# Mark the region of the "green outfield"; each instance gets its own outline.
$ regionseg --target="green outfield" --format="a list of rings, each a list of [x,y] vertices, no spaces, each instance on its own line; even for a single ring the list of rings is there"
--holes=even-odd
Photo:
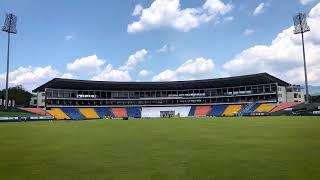
[[[0,123],[0,179],[7,180],[13,179],[20,180],[28,179],[33,180],[92,179],[139,180],[156,179],[160,180],[175,179],[183,180],[230,179],[261,179],[272,180],[277,179],[281,180],[288,179],[320,179],[320,117],[262,117],[260,118],[214,118],[192,119],[145,119],[124,121],[120,120],[107,120],[56,122]]]

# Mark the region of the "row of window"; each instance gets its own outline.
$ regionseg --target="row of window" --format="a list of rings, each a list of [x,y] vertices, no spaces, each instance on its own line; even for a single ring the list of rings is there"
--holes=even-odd
[[[302,98],[301,94],[295,93],[294,94],[294,98]],[[282,94],[278,94],[278,97],[281,98],[283,97]]]
[[[286,87],[286,92],[301,92],[302,90],[303,89],[299,86],[289,86],[291,87]],[[282,87],[278,87],[278,91],[282,91],[283,88]]]
[[[266,85],[263,85],[233,88],[204,89],[186,90],[179,90],[171,91],[173,90],[163,91],[84,91],[66,90],[62,90],[48,89],[46,93],[47,98],[68,98],[91,99],[134,99],[145,98],[168,97],[207,97],[220,96],[243,95],[255,94],[272,93],[276,93],[277,88],[275,84],[270,84]]]
[[[161,105],[182,104],[180,105],[187,104],[195,104],[218,103],[238,103],[245,102],[268,101],[272,101],[276,102],[278,100],[277,99],[276,95],[263,95],[259,96],[242,97],[220,98],[206,98],[184,99],[166,99],[144,100],[76,100],[54,99],[48,99],[46,103],[47,106],[61,105],[68,106],[68,105],[73,106],[92,106],[97,105],[95,106],[112,105]]]

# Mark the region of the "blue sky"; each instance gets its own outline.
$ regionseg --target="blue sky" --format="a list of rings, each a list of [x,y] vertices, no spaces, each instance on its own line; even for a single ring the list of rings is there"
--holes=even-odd
[[[304,78],[300,78],[302,66],[300,56],[301,52],[293,53],[289,50],[299,50],[299,37],[289,34],[293,15],[299,12],[306,12],[310,17],[310,21],[316,21],[320,12],[319,0],[201,0],[197,1],[187,0],[146,0],[106,1],[102,0],[84,1],[12,0],[0,0],[0,19],[4,19],[5,13],[10,12],[18,15],[18,34],[12,37],[12,48],[10,70],[10,86],[23,84],[27,89],[31,89],[55,77],[103,80],[136,81],[179,80],[209,78],[263,72],[268,72],[293,83],[302,83]],[[310,77],[311,84],[320,85],[320,80],[317,76],[320,71],[320,60],[316,55],[320,50],[319,40],[320,36],[315,30],[307,36],[307,57],[310,57]],[[1,32],[0,39],[0,86],[3,87],[4,80],[6,53],[6,34]],[[312,30],[318,27],[318,23],[309,22]],[[277,38],[282,40],[277,44],[271,43]],[[315,9],[312,17],[310,13],[311,9]],[[137,10],[135,15],[132,13]]]

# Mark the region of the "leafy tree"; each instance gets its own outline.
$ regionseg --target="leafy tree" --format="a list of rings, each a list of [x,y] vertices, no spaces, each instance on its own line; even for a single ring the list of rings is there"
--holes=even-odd
[[[16,107],[17,106],[19,106],[28,107],[29,105],[30,100],[32,96],[32,94],[23,88],[22,85],[17,85],[19,86],[9,88],[9,100],[15,100]],[[0,91],[0,99],[5,99],[5,89],[4,89]]]
[[[313,96],[311,97],[312,103],[320,103],[320,95],[316,96]]]

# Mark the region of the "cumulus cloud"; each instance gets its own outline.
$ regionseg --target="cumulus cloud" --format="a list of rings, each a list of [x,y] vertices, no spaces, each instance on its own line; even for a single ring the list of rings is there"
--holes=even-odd
[[[167,44],[163,45],[160,49],[157,50],[158,53],[163,53],[170,52],[174,51],[175,47],[169,44]]]
[[[297,35],[294,35],[293,31],[294,27],[289,27],[277,35],[270,45],[257,45],[245,50],[223,65],[223,69],[230,75],[235,75],[252,73],[263,72],[268,72],[292,83],[303,84],[304,78],[302,74],[303,70],[302,48],[301,43],[301,36]],[[318,85],[320,84],[320,56],[319,58],[320,50],[320,31],[316,30],[320,28],[320,3],[309,12],[308,20],[311,30],[311,31],[305,34],[306,52],[309,80],[311,84]]]
[[[139,4],[138,3],[135,7],[134,12],[133,10],[132,16],[136,16],[141,15],[143,8],[143,6]]]
[[[77,77],[70,73],[64,73],[66,74],[62,74],[60,77],[60,78],[69,79],[74,79]]]
[[[229,12],[232,8],[232,5],[230,4],[225,4],[223,1],[219,0],[206,0],[206,1],[202,8],[208,11],[208,15],[213,17],[211,18],[213,18],[219,15],[224,15]]]
[[[128,25],[127,30],[130,33],[135,33],[145,31],[162,27],[167,27],[172,28],[179,31],[186,32],[190,31],[192,29],[196,28],[202,24],[210,21],[219,20],[222,16],[231,11],[233,5],[224,3],[220,0],[206,0],[202,7],[192,8],[188,8],[182,9],[181,7],[180,0],[155,0],[150,7],[138,11],[140,15],[139,20],[132,23]]]
[[[227,16],[229,17],[226,17],[225,16],[224,21],[233,21],[234,19],[234,17],[232,16]]]
[[[126,70],[114,69],[112,65],[110,64],[108,64],[103,70],[92,78],[92,80],[107,81],[131,81],[131,77],[128,71]]]
[[[70,71],[76,72],[80,72],[95,73],[95,72],[100,70],[100,67],[104,65],[105,64],[105,60],[100,59],[95,55],[90,55],[92,56],[83,57],[75,60],[71,63],[68,63],[67,65],[67,69]]]
[[[153,72],[143,69],[145,70],[141,70],[138,75],[139,77],[144,78],[145,78],[151,74]]]
[[[145,49],[142,49],[129,56],[128,60],[127,61],[124,65],[119,68],[122,70],[130,70],[134,68],[138,63],[144,61],[146,56],[148,53],[149,52]]]
[[[187,60],[187,61],[177,68],[178,69],[172,70],[168,69],[164,71],[153,77],[152,81],[167,81],[184,80],[188,80],[206,77],[212,73],[215,66],[214,61],[211,59],[206,59],[202,57],[199,58],[193,59],[191,59]]]
[[[307,5],[312,3],[316,1],[317,0],[300,0],[300,3],[304,5]]]
[[[27,89],[27,90],[31,90],[37,86],[38,86],[45,82],[61,75],[61,73],[57,70],[52,67],[53,66],[37,67],[30,66],[24,67],[22,66],[10,72],[9,73],[9,86],[14,86],[21,85]],[[0,87],[4,89],[5,85],[6,73],[2,73],[1,75],[0,73]]]
[[[253,13],[253,15],[257,16],[258,15],[264,13],[266,5],[265,7],[265,3],[260,3],[255,9]]]
[[[96,56],[98,55],[90,55],[92,56],[83,57],[75,60],[71,63],[69,63],[67,64],[67,68],[69,71],[78,72],[84,72],[89,73],[91,74],[96,72],[100,70],[101,66],[102,66],[105,64],[105,60],[100,59]]]
[[[90,56],[77,59],[74,62],[67,64],[67,68],[69,71],[80,72],[91,72],[91,75],[93,75],[92,80],[111,81],[131,81],[132,79],[130,75],[130,71],[134,69],[137,65],[139,63],[145,60],[146,57],[148,53],[149,52],[145,49],[141,49],[128,57],[128,59],[123,66],[116,68],[111,64],[103,65],[106,63],[105,61],[100,59],[95,55]],[[66,73],[65,76],[67,78],[72,78],[75,77],[71,74]]]
[[[244,29],[246,30],[242,33],[247,36],[253,34],[255,31],[252,29]]]

